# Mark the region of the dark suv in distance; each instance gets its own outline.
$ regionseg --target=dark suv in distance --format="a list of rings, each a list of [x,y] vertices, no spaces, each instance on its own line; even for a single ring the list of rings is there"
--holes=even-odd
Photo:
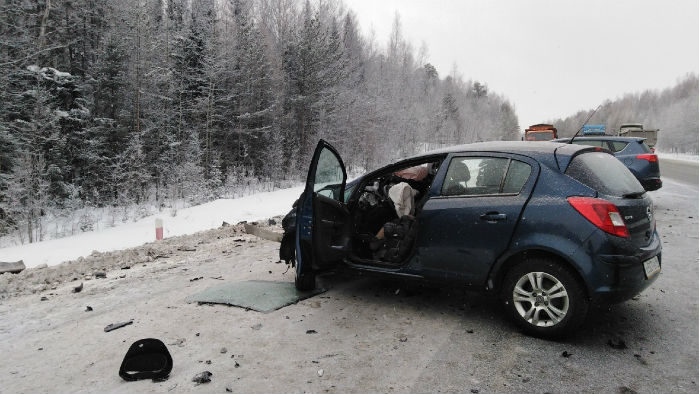
[[[576,137],[572,143],[582,145],[597,146],[611,151],[636,177],[647,191],[652,191],[661,188],[662,184],[660,177],[660,170],[658,157],[645,142],[645,138],[631,137],[601,136],[594,137]],[[569,142],[571,138],[555,139],[554,142]]]
[[[608,151],[595,147],[547,142],[492,142],[463,145],[406,159],[367,174],[347,185],[343,161],[334,148],[321,139],[316,149],[309,169],[305,190],[284,222],[285,232],[280,251],[280,258],[295,262],[296,271],[295,284],[300,291],[315,288],[316,273],[342,266],[354,270],[419,279],[482,290],[500,296],[507,312],[522,329],[531,335],[554,337],[570,332],[583,322],[591,303],[613,303],[630,299],[650,285],[661,271],[661,243],[656,230],[652,200],[629,170]]]

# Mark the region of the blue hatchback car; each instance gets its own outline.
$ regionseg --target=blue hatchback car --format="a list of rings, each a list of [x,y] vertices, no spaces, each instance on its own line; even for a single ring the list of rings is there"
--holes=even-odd
[[[658,157],[645,142],[645,138],[631,137],[603,136],[593,136],[591,137],[577,137],[573,140],[572,144],[595,146],[610,150],[637,178],[645,189],[649,191],[657,190],[662,187],[662,182],[660,178],[660,169]],[[553,140],[556,142],[569,142],[570,138]]]
[[[661,268],[661,244],[656,229],[652,200],[629,170],[608,151],[595,147],[549,142],[492,142],[463,145],[406,159],[372,172],[348,184],[342,159],[331,145],[321,139],[316,149],[309,170],[305,190],[284,222],[285,232],[280,251],[280,258],[295,262],[297,289],[304,290],[315,288],[316,273],[342,266],[360,271],[439,282],[489,292],[499,296],[513,321],[532,336],[557,337],[569,332],[584,322],[590,303],[612,303],[626,300],[641,292],[657,278]]]

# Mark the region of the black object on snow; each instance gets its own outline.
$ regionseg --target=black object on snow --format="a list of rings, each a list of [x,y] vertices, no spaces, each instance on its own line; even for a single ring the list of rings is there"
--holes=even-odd
[[[93,309],[91,306],[87,306],[85,310],[85,312],[89,312],[94,310]]]
[[[40,300],[41,301],[47,301],[48,299],[47,297],[43,296],[42,296]]]
[[[83,283],[81,282],[79,286],[73,288],[73,292],[76,293],[78,293],[82,291],[83,287]]]
[[[210,379],[213,374],[209,371],[204,371],[192,377],[192,381],[198,384],[208,383],[212,380]]]
[[[104,272],[95,272],[94,275],[95,278],[106,278],[106,273]]]
[[[115,323],[110,324],[104,328],[105,333],[106,332],[109,332],[116,329],[132,324],[133,324],[133,320],[130,320],[130,321]]]
[[[307,330],[306,333],[307,334],[315,334],[318,332],[312,329],[311,330]]]
[[[189,280],[191,282],[196,281],[204,278],[200,276],[201,277],[196,277]]]
[[[566,351],[562,352],[561,356],[565,358],[567,358],[571,356],[572,354]]]
[[[124,380],[131,381],[146,379],[152,379],[155,381],[162,381],[167,379],[173,367],[173,360],[164,343],[158,339],[152,338],[147,338],[136,341],[131,345],[124,358],[120,367],[119,374]]]
[[[608,340],[608,345],[613,348],[615,349],[622,350],[627,348],[627,347],[624,341],[620,339],[618,342],[614,342],[613,340]]]

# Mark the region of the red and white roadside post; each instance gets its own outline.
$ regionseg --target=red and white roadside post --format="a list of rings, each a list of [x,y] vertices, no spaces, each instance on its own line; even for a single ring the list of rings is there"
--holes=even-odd
[[[163,238],[163,223],[162,219],[158,218],[156,218],[155,223],[156,240],[162,240]]]

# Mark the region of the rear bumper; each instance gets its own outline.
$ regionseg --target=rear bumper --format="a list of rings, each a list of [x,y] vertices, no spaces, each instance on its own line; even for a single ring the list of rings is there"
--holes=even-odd
[[[602,263],[610,266],[607,269],[614,274],[615,280],[611,284],[598,287],[593,294],[593,302],[599,304],[612,304],[622,302],[630,299],[639,294],[651,285],[661,275],[658,273],[647,280],[644,270],[642,262],[630,265],[622,265],[611,263]],[[662,256],[659,254],[659,261]]]
[[[610,304],[622,302],[632,298],[646,289],[660,276],[660,271],[648,279],[645,273],[644,262],[655,257],[659,259],[659,264],[663,267],[661,251],[661,244],[657,233],[649,247],[640,249],[636,255],[598,255],[598,270],[601,274],[597,287],[593,290],[591,295],[594,303],[603,304]]]
[[[653,178],[647,178],[640,180],[640,182],[644,188],[644,189],[648,191],[652,191],[660,189],[662,187],[662,183],[661,179],[656,177],[651,177]]]

